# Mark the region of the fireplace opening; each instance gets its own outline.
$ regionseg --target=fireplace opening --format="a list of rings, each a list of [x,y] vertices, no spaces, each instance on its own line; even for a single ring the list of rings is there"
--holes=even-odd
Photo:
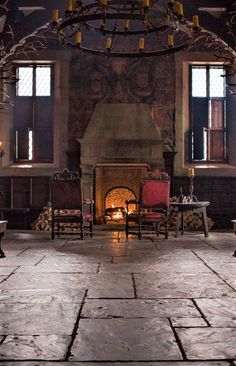
[[[124,222],[126,213],[126,205],[125,201],[128,200],[132,200],[136,199],[135,194],[129,188],[125,187],[115,187],[117,188],[112,188],[107,194],[105,198],[105,213],[104,218],[106,223],[112,222],[113,223],[115,222],[120,223]],[[136,209],[136,205],[134,204],[135,205],[130,205],[129,209],[132,211]]]

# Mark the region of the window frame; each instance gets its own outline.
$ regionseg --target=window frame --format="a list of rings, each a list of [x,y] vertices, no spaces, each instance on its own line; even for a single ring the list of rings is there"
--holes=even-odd
[[[18,144],[17,143],[17,129],[13,120],[13,144],[12,148],[13,164],[19,165],[22,164],[52,164],[54,160],[54,110],[55,106],[54,100],[55,68],[53,62],[43,62],[15,63],[15,72],[17,77],[17,72],[21,67],[24,68],[29,67],[33,68],[32,75],[32,95],[28,96],[21,95],[17,95],[17,85],[15,85],[14,90],[14,99],[19,98],[19,100],[26,98],[32,102],[32,108],[31,123],[28,124],[28,132],[32,131],[32,137],[34,142],[35,138],[35,132],[36,128],[35,123],[35,111],[36,101],[40,98],[48,98],[52,106],[51,123],[49,127],[51,130],[52,148],[51,152],[51,156],[45,159],[37,158],[35,151],[36,149],[36,145],[33,141],[33,158],[31,159],[21,158],[17,157]],[[50,67],[50,95],[42,96],[36,94],[36,74],[37,68],[42,67]],[[29,141],[28,143],[28,150],[29,148]],[[27,137],[25,137],[26,142]],[[29,150],[28,155],[29,157]]]
[[[210,69],[219,68],[224,69],[224,65],[206,62],[207,63],[189,63],[189,125],[188,148],[188,162],[195,164],[220,163],[228,164],[228,139],[227,118],[226,113],[227,107],[227,103],[226,82],[224,81],[224,97],[210,97]],[[197,97],[192,96],[192,70],[197,67],[201,67],[206,69],[206,96],[201,98],[207,101],[207,119],[206,136],[207,134],[206,143],[206,159],[194,159],[194,151],[193,131],[194,129],[192,116],[193,112],[193,99]],[[214,130],[210,127],[210,102],[213,100],[222,100],[223,112],[223,127],[218,131],[222,131],[223,151],[224,158],[220,159],[214,159],[209,158],[211,152],[209,152],[210,148],[209,137],[210,133]]]

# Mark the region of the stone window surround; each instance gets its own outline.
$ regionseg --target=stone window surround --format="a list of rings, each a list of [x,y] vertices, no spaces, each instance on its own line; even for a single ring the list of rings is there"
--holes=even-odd
[[[4,176],[22,176],[29,175],[31,176],[50,175],[56,170],[60,170],[66,166],[67,162],[67,157],[66,152],[68,149],[68,122],[69,100],[69,72],[71,53],[67,51],[54,51],[42,50],[29,60],[20,60],[15,62],[19,64],[26,64],[33,63],[37,64],[44,63],[50,63],[54,65],[54,124],[53,122],[54,136],[54,149],[53,153],[54,159],[53,163],[21,163],[14,163],[11,159],[11,152],[12,138],[11,133],[13,121],[13,108],[9,107],[0,111],[0,114],[2,122],[0,129],[0,140],[3,141],[3,147],[5,151],[5,155],[0,163],[1,175]]]
[[[216,62],[215,57],[211,54],[207,52],[182,52],[175,55],[175,59],[176,71],[175,69],[176,81],[175,91],[176,99],[176,119],[175,123],[176,149],[177,153],[175,157],[174,168],[174,176],[187,176],[187,170],[190,166],[195,168],[195,172],[197,176],[236,176],[236,159],[234,159],[233,152],[229,150],[229,164],[223,163],[200,163],[202,164],[188,162],[188,145],[189,115],[189,65],[201,64],[222,65],[222,62]],[[231,140],[236,139],[236,131],[232,130],[230,132]]]

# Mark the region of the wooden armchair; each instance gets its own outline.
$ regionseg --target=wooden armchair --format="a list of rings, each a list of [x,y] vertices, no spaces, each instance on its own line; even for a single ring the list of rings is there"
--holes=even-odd
[[[82,181],[78,172],[72,172],[65,169],[61,172],[57,172],[51,177],[50,182],[51,201],[52,213],[52,227],[51,236],[53,240],[56,234],[58,237],[63,234],[71,234],[80,235],[80,239],[82,240],[84,236],[84,230],[88,230],[91,238],[93,234],[93,201],[87,199],[83,200]],[[87,212],[85,210],[87,205]]]
[[[139,200],[126,201],[127,206],[126,223],[126,237],[128,238],[129,234],[133,234],[138,235],[138,238],[141,239],[143,233],[156,233],[158,237],[160,233],[161,234],[165,234],[165,238],[168,238],[168,221],[170,185],[169,180],[165,179],[149,179],[141,181],[140,186],[140,195]],[[136,210],[130,212],[129,209],[130,205],[136,204]]]

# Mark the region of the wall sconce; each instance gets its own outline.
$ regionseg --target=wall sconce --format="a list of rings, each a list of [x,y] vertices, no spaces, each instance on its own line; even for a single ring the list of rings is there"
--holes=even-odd
[[[5,152],[3,148],[2,147],[2,141],[0,141],[0,159],[2,159],[5,154]]]

